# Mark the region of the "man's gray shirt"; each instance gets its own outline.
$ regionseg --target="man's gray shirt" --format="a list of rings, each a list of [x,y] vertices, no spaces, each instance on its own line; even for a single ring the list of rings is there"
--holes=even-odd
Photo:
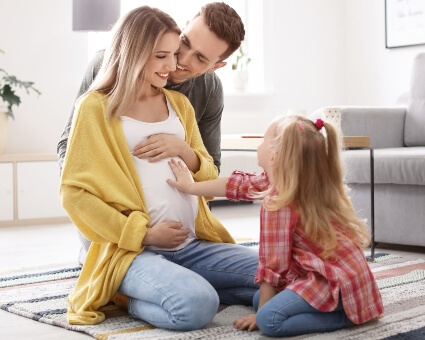
[[[221,119],[224,106],[223,88],[219,77],[214,73],[206,73],[196,78],[189,79],[179,84],[173,85],[168,83],[165,88],[177,91],[187,96],[194,109],[200,132],[205,146],[211,156],[213,157],[215,165],[220,169],[221,159],[221,150],[220,146],[221,140]],[[104,51],[102,50],[97,52],[95,56],[88,65],[81,85],[75,101],[86,92],[96,76],[100,68],[103,57]],[[59,159],[60,169],[62,170],[64,160],[66,152],[68,139],[72,123],[75,107],[74,103],[60,140],[57,147],[57,151]]]

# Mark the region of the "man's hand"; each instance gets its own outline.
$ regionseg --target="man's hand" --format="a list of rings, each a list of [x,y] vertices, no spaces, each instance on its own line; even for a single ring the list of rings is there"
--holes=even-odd
[[[148,228],[145,236],[143,240],[143,245],[150,245],[165,248],[173,248],[178,246],[184,242],[188,238],[189,230],[183,228],[182,223],[178,222],[161,222],[150,228]]]
[[[150,162],[155,162],[168,157],[181,156],[183,152],[184,148],[188,147],[187,143],[183,140],[173,135],[165,134],[155,134],[157,135],[152,135],[144,141],[136,145],[133,151],[133,155],[141,159],[148,158]]]
[[[182,161],[177,161],[174,159],[168,162],[177,180],[167,179],[167,183],[173,187],[184,193],[190,193],[190,188],[193,183],[193,180],[191,174],[188,169]]]
[[[256,324],[256,314],[249,314],[249,315],[236,319],[233,324],[234,328],[238,329],[243,330],[253,331],[258,329],[257,325]]]

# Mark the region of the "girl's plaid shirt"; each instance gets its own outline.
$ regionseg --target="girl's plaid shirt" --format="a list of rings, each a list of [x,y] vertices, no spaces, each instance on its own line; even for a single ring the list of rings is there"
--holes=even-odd
[[[255,279],[256,283],[267,282],[278,290],[289,289],[301,296],[312,306],[317,309],[325,312],[334,310],[337,306],[341,295],[345,312],[351,321],[357,324],[363,323],[379,316],[383,313],[382,299],[376,283],[362,250],[355,245],[348,237],[341,233],[339,237],[339,243],[332,260],[324,260],[320,257],[321,249],[306,238],[295,207],[287,206],[275,211],[266,211],[262,205],[260,213],[260,232],[259,263]],[[257,174],[251,174],[235,171],[229,178],[226,187],[226,197],[231,200],[253,200],[249,195],[249,190],[264,191],[270,183],[265,173]]]

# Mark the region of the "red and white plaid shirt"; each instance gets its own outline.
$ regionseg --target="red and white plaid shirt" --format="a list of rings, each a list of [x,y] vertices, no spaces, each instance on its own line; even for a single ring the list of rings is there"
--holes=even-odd
[[[366,322],[381,315],[384,311],[380,293],[363,251],[358,247],[347,237],[342,234],[338,240],[338,246],[332,260],[324,260],[320,258],[321,249],[306,238],[304,232],[304,228],[300,223],[299,216],[293,207],[287,206],[275,211],[266,211],[262,205],[260,215],[259,263],[254,283],[267,282],[278,290],[289,289],[301,296],[313,307],[324,312],[334,310],[337,306],[341,295],[345,312],[351,321],[357,324]],[[266,173],[256,174],[251,174],[235,171],[230,177],[226,186],[226,197],[231,200],[253,200],[248,196],[250,188],[259,191],[265,190],[270,185]]]

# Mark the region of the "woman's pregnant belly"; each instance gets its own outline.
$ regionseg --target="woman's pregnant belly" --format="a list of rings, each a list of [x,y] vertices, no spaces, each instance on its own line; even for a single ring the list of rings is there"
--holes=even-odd
[[[198,211],[198,198],[194,196],[182,193],[168,184],[166,180],[175,177],[168,163],[171,158],[167,158],[156,162],[150,162],[146,159],[140,159],[133,156],[141,182],[150,221],[152,227],[161,222],[168,221],[182,222],[184,228],[189,229],[190,233],[189,237],[183,245],[178,247],[179,250],[196,237],[194,230],[194,224]],[[177,160],[181,160],[181,157],[172,157]]]

